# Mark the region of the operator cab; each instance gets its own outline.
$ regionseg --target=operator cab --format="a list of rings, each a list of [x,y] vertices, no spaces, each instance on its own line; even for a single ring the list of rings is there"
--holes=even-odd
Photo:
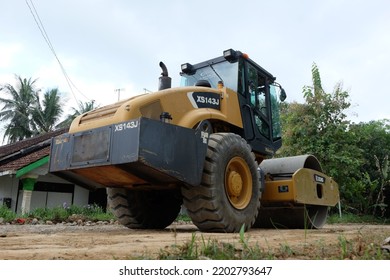
[[[231,49],[224,51],[223,56],[197,64],[193,65],[189,63],[182,64],[181,81],[181,86],[193,86],[207,83],[213,88],[219,88],[220,84],[238,93],[239,100],[244,129],[241,136],[246,139],[254,151],[262,155],[269,156],[274,154],[281,146],[281,131],[279,109],[280,102],[284,101],[286,97],[285,91],[279,84],[275,82],[275,77],[263,68],[253,61],[247,55],[235,50]]]

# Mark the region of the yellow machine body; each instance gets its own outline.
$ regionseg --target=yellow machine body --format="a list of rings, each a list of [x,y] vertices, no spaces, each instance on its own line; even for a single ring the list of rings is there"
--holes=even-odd
[[[262,195],[262,201],[263,205],[275,204],[284,205],[303,204],[329,206],[335,206],[340,200],[339,196],[338,185],[332,178],[318,171],[306,168],[300,168],[290,178],[278,180],[271,180],[266,178],[265,183],[265,189]]]
[[[221,89],[217,89],[202,87],[179,87],[162,90],[154,93],[139,95],[126,100],[102,107],[79,116],[73,121],[69,131],[71,133],[82,131],[127,121],[141,117],[158,120],[163,112],[170,112],[172,119],[169,123],[188,128],[193,128],[200,122],[204,120],[218,120],[242,128],[243,124],[240,111],[237,93],[225,87]],[[197,108],[191,101],[190,94],[198,91],[214,93],[220,95],[220,110],[216,110],[211,108]]]

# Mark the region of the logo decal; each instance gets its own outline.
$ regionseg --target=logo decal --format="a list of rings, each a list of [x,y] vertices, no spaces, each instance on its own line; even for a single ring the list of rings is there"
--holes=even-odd
[[[325,178],[319,175],[315,174],[314,175],[314,180],[319,183],[325,183]]]
[[[187,95],[190,101],[194,108],[210,108],[220,110],[220,95],[216,93],[206,92],[188,92]]]
[[[132,121],[116,124],[115,123],[115,127],[114,132],[118,132],[123,131],[127,129],[130,129],[138,127],[138,120],[134,121]]]

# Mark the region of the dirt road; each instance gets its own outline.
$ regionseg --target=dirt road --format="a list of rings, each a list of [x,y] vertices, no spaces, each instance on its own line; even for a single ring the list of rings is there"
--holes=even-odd
[[[240,234],[200,233],[193,224],[173,224],[167,229],[158,231],[150,230],[131,230],[119,225],[74,226],[62,225],[0,225],[0,259],[26,260],[35,259],[43,260],[58,259],[99,259],[108,260],[112,259],[157,258],[162,250],[169,250],[175,245],[180,246],[190,241],[194,233],[197,239],[210,240],[232,244],[239,247],[240,243]],[[245,238],[250,244],[271,252],[275,252],[278,258],[289,258],[296,259],[315,258],[326,259],[338,257],[341,251],[348,247],[352,250],[363,253],[369,249],[377,250],[385,238],[390,236],[390,225],[336,224],[338,225],[326,225],[322,230],[287,230],[265,229],[253,229],[245,234]]]

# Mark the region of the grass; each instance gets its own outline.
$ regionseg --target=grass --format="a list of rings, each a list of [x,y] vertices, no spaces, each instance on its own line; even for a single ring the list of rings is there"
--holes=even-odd
[[[4,219],[4,222],[11,222],[17,219],[29,219],[31,220],[35,218],[39,220],[46,221],[59,222],[68,221],[72,215],[78,215],[76,216],[83,220],[94,221],[108,221],[116,218],[114,216],[110,211],[105,212],[100,206],[94,205],[88,205],[83,207],[77,206],[71,205],[73,206],[65,207],[43,208],[39,208],[35,209],[28,214],[20,215],[16,214],[5,206],[0,207],[0,217]]]
[[[68,219],[72,214],[82,215],[87,219],[93,221],[102,221],[116,219],[114,215],[109,211],[105,211],[100,207],[96,205],[89,205],[82,207],[73,205],[68,207],[42,208],[36,209],[25,215],[18,215],[16,214],[5,206],[0,206],[0,218],[3,218],[5,222],[10,222],[17,218],[35,218],[43,220],[63,221]],[[390,224],[390,219],[382,218],[383,219],[367,215],[358,215],[345,213],[340,218],[338,214],[334,214],[328,217],[327,224],[347,223],[359,223],[382,224]],[[175,221],[178,222],[191,222],[191,218],[185,214],[179,214]]]
[[[45,221],[50,220],[54,222],[59,222],[68,220],[72,215],[76,215],[85,220],[94,221],[100,221],[114,219],[113,213],[109,212],[105,212],[100,206],[94,205],[89,205],[82,207],[73,205],[68,207],[57,207],[49,209],[47,208],[39,208],[34,210],[27,215],[25,215],[29,218],[36,218]]]
[[[181,245],[176,244],[164,249],[159,252],[157,259],[164,260],[267,260],[281,260],[290,259],[313,260],[390,260],[390,253],[384,251],[380,248],[380,244],[383,240],[381,236],[370,235],[366,236],[361,235],[349,239],[343,235],[339,235],[336,244],[328,244],[321,239],[313,244],[289,245],[287,242],[274,248],[262,248],[258,243],[250,244],[248,238],[240,231],[239,243],[227,243],[219,241],[216,239],[206,239],[202,234],[198,235],[193,233],[191,239]]]
[[[341,218],[337,213],[328,217],[327,222],[328,224],[347,223],[361,223],[380,224],[390,224],[390,219],[374,217],[375,216],[365,215],[359,215],[347,213],[343,213]]]
[[[164,260],[205,260],[209,259],[216,260],[234,260],[257,259],[272,259],[272,256],[267,255],[264,251],[257,246],[250,247],[242,243],[236,244],[221,242],[215,239],[205,239],[203,235],[198,236],[194,232],[190,240],[181,245],[173,245],[166,249],[162,250],[161,249],[157,259]]]
[[[0,218],[2,218],[4,222],[10,222],[16,218],[16,214],[8,208],[5,206],[0,206]]]
[[[177,222],[192,222],[191,218],[188,215],[184,214],[179,214],[177,218],[174,220]]]
[[[191,239],[181,245],[175,244],[163,250],[161,250],[157,258],[165,260],[199,260],[203,259],[222,260],[255,260],[274,259],[278,260],[291,259],[326,260],[390,260],[390,252],[382,251],[381,246],[382,242],[389,235],[376,233],[377,234],[363,233],[360,229],[357,235],[344,236],[343,234],[339,234],[335,244],[322,239],[309,243],[307,239],[308,230],[305,230],[302,236],[304,243],[291,245],[286,241],[273,248],[267,242],[264,248],[257,243],[250,242],[250,236],[246,235],[242,227],[238,235],[238,243],[230,243],[222,242],[216,239],[205,239],[203,234],[198,235],[193,233]],[[381,220],[370,216],[364,216],[344,215],[342,219],[337,216],[330,217],[330,223],[388,224],[388,221]]]

